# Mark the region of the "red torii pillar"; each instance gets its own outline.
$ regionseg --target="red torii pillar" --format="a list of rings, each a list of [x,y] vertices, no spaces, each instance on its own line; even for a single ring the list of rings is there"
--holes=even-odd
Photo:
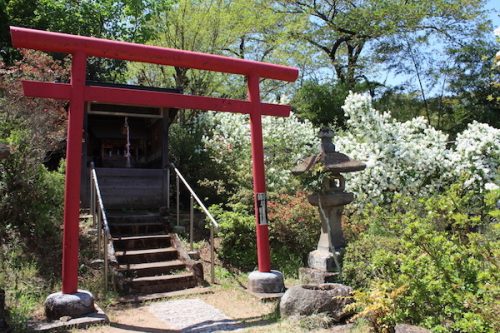
[[[79,209],[82,131],[83,127],[84,103],[88,101],[106,103],[187,109],[196,109],[250,114],[252,153],[254,200],[256,223],[258,267],[260,273],[270,272],[270,252],[268,234],[266,192],[261,115],[282,116],[289,116],[290,106],[262,103],[260,98],[259,81],[264,78],[293,82],[298,78],[298,69],[279,65],[160,47],[137,44],[15,27],[10,27],[13,46],[17,48],[27,48],[49,52],[72,53],[72,68],[70,84],[29,81],[23,81],[23,89],[26,96],[69,100],[70,104],[68,122],[66,180],[65,184],[62,292],[66,294],[76,293],[78,288],[79,218]],[[150,91],[140,91],[129,89],[92,86],[86,86],[86,60],[90,56],[142,62],[234,74],[246,75],[248,86],[248,101]]]

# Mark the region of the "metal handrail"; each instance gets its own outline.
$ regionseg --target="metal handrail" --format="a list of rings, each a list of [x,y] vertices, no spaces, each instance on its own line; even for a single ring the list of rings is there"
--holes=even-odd
[[[171,165],[174,170],[176,174],[176,204],[177,226],[179,226],[180,216],[179,201],[180,203],[180,190],[179,181],[180,179],[190,193],[190,250],[193,251],[193,242],[194,236],[193,232],[194,222],[194,203],[193,199],[195,199],[199,206],[208,218],[210,222],[210,247],[211,267],[210,271],[211,279],[211,283],[214,284],[215,280],[215,266],[214,233],[214,228],[218,230],[219,225],[203,203],[199,198],[180,172],[172,162]]]
[[[175,166],[172,162],[171,165],[179,178],[180,178],[190,193],[197,202],[207,216],[210,220],[213,225],[218,229],[219,227],[218,223],[216,221],[212,215],[205,206],[187,182],[180,172]]]
[[[96,173],[93,162],[91,164],[90,191],[90,208],[94,226],[97,230],[98,238],[98,255],[101,256],[101,238],[103,238],[103,250],[104,272],[103,277],[104,281],[105,291],[108,291],[109,261],[111,261],[114,266],[117,263],[111,234],[100,190]],[[104,237],[100,237],[102,232]]]

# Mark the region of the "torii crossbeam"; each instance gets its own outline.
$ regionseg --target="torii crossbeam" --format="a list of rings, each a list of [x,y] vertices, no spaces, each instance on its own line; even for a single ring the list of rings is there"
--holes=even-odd
[[[70,84],[32,81],[22,81],[25,96],[69,100],[70,105],[68,118],[66,179],[65,183],[62,292],[69,295],[78,291],[79,211],[82,130],[85,102],[96,102],[129,105],[196,109],[250,114],[254,199],[256,226],[258,262],[259,272],[270,272],[270,254],[268,234],[266,190],[261,116],[265,115],[287,117],[291,111],[289,106],[261,103],[259,81],[264,78],[293,82],[298,78],[298,69],[279,65],[174,49],[58,33],[15,27],[10,27],[13,46],[17,48],[26,48],[50,52],[68,53],[72,55],[71,80]],[[243,75],[247,78],[248,100],[240,100],[178,94],[165,92],[143,91],[121,88],[86,86],[86,65],[88,56],[133,61]]]

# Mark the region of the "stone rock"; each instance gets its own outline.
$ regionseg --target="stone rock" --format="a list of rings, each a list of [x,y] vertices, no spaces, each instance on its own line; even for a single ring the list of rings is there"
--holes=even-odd
[[[310,285],[303,285],[295,286],[287,290],[283,296],[280,303],[280,314],[285,317],[295,315],[310,315],[318,313],[326,313],[331,316],[334,322],[339,322],[351,315],[351,313],[344,311],[344,307],[348,304],[354,302],[351,296],[352,288],[341,284],[327,283],[328,284]]]
[[[96,311],[94,304],[94,297],[90,292],[83,290],[78,290],[78,292],[74,294],[64,294],[60,292],[54,293],[48,296],[45,302],[45,313],[48,320],[57,320],[63,317],[68,316],[72,318],[77,318]]]
[[[431,333],[431,331],[427,329],[421,327],[405,324],[397,324],[395,327],[395,333]]]
[[[283,275],[280,271],[271,270],[271,272],[263,272],[255,271],[250,273],[248,279],[248,289],[255,293],[279,293],[283,292],[284,288],[284,282]]]
[[[315,284],[334,283],[338,280],[339,272],[328,272],[312,268],[305,267],[301,267],[299,270],[299,277],[300,283],[305,284]]]
[[[327,272],[333,272],[336,270],[335,255],[330,252],[323,250],[315,250],[310,252],[308,258],[308,266],[311,268]]]

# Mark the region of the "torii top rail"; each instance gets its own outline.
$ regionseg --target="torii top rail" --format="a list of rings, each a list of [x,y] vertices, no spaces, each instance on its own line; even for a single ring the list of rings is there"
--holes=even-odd
[[[261,115],[289,116],[290,106],[261,103],[259,82],[260,78],[265,78],[293,82],[298,78],[298,69],[284,66],[195,52],[145,45],[15,27],[10,27],[13,47],[72,54],[71,82],[67,84],[32,81],[23,81],[23,88],[26,96],[70,100],[70,107],[68,123],[67,158],[65,192],[63,254],[63,293],[76,293],[78,285],[79,201],[81,161],[81,148],[84,108],[85,102],[115,103],[114,104],[196,109],[250,114],[251,132],[253,179],[259,272],[270,272],[270,256],[266,207],[266,194]],[[133,61],[243,75],[247,77],[248,92],[246,101],[241,100],[177,94],[165,92],[143,91],[121,88],[85,86],[87,58],[92,56],[106,58]]]

